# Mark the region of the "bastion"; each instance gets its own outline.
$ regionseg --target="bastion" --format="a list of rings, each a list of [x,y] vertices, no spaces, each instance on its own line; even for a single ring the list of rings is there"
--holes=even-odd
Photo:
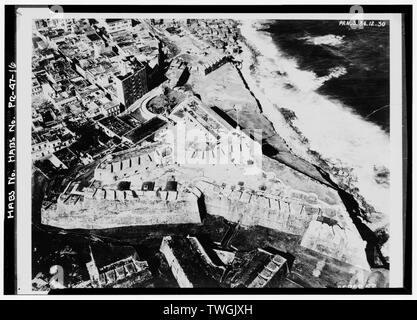
[[[85,188],[79,192],[76,187],[66,189],[59,197],[57,203],[42,209],[42,224],[68,229],[80,228],[85,229],[100,229],[127,226],[133,226],[167,224],[200,224],[201,220],[198,203],[200,195],[197,190],[167,191],[160,190],[154,191],[102,189]]]

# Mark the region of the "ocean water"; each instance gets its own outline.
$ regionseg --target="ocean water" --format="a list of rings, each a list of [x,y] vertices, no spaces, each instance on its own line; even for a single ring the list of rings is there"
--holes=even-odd
[[[387,35],[389,30],[352,32],[346,28],[339,28],[335,21],[256,21],[244,20],[241,25],[240,30],[247,43],[256,53],[249,59],[244,59],[243,70],[248,70],[251,84],[256,87],[266,115],[271,121],[279,135],[284,129],[278,115],[278,108],[282,107],[293,110],[298,118],[293,122],[309,141],[309,148],[321,154],[328,162],[351,168],[358,179],[354,186],[359,187],[359,193],[378,211],[389,215],[389,187],[385,184],[379,184],[375,179],[374,166],[389,168],[389,95],[388,42]]]
[[[366,120],[377,124],[387,132],[389,132],[389,26],[387,21],[384,27],[366,27],[362,29],[355,29],[345,26],[339,26],[339,20],[321,21],[306,21],[283,20],[265,24],[265,29],[271,36],[274,42],[284,54],[296,59],[299,66],[302,70],[309,70],[313,72],[319,77],[325,77],[330,73],[335,74],[332,78],[326,81],[318,88],[319,92],[341,101]]]

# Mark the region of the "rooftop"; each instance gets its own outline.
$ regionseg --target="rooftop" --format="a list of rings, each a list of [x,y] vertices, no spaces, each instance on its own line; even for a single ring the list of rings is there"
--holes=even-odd
[[[100,270],[106,266],[120,260],[125,259],[129,257],[138,257],[136,250],[131,246],[118,246],[110,244],[90,243],[92,254],[96,263],[97,268]]]
[[[119,136],[122,136],[129,132],[129,131],[133,129],[129,124],[114,116],[110,116],[99,120],[99,123],[107,128]]]
[[[156,117],[149,120],[142,125],[134,129],[127,133],[126,133],[125,137],[135,144],[140,142],[142,141],[163,127],[166,123],[165,121],[157,117]]]
[[[114,23],[119,21],[126,20],[124,19],[120,18],[117,18],[113,19],[105,19],[106,23]]]
[[[98,34],[96,33],[90,33],[85,35],[87,36],[89,40],[94,41],[102,40]]]

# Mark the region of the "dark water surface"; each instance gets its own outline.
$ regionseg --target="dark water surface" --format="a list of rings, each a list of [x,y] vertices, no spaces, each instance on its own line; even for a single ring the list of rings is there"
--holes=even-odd
[[[341,101],[365,119],[378,125],[389,133],[389,27],[387,21],[385,27],[365,27],[361,29],[353,29],[347,26],[340,26],[338,20],[317,21],[307,20],[278,20],[265,25],[264,30],[270,33],[275,43],[284,54],[296,59],[301,69],[315,72],[319,77],[328,75],[331,68],[343,67],[348,71],[345,75],[331,79],[323,84],[318,91],[323,94]],[[307,41],[306,37],[310,39],[316,37],[330,35],[343,36],[342,45],[336,46],[323,44],[317,45]]]

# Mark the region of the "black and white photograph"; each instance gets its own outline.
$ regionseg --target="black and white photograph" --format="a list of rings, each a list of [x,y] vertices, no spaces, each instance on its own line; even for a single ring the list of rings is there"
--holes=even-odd
[[[13,177],[17,182],[6,213],[16,221],[16,293],[39,295],[60,292],[119,294],[178,293],[186,292],[244,294],[291,292],[353,290],[357,293],[405,288],[407,209],[406,145],[407,111],[404,65],[404,20],[401,13],[373,13],[371,6],[349,5],[343,13],[281,12],[278,5],[271,11],[227,8],[224,12],[207,9],[165,7],[115,6],[48,6],[16,7],[16,62],[4,66],[7,78],[17,74],[15,114],[6,126],[16,125],[17,159]]]

